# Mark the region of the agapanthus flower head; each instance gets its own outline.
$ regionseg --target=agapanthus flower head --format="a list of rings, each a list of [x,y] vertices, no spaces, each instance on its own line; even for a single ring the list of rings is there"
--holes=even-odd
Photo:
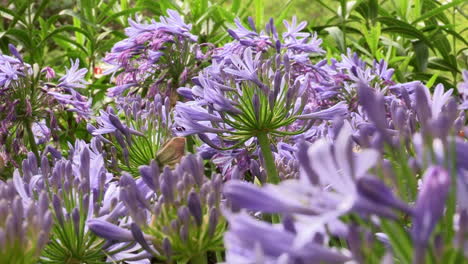
[[[173,97],[173,102],[178,96],[170,90],[185,84],[196,73],[200,63],[204,58],[195,55],[200,52],[200,48],[196,43],[197,37],[190,33],[191,25],[185,23],[180,15],[175,10],[168,10],[168,16],[161,16],[159,22],[153,20],[149,23],[143,23],[129,19],[130,27],[125,29],[127,38],[115,44],[111,51],[106,56],[104,61],[114,67],[105,73],[114,73],[116,86],[108,90],[108,95],[112,97],[122,95],[132,88],[130,94],[137,93],[143,97],[147,96],[152,97],[158,93],[164,93]]]
[[[42,147],[37,146],[45,143],[50,139],[50,134],[57,136],[58,121],[64,109],[75,113],[78,120],[89,118],[91,102],[73,88],[83,88],[87,83],[84,79],[85,69],[78,69],[79,62],[72,63],[71,69],[59,80],[55,80],[55,72],[48,66],[41,71],[23,61],[16,48],[10,45],[10,50],[15,57],[0,54],[0,143],[7,146],[8,151],[13,154],[11,158],[18,163],[26,153],[21,150],[27,146],[37,154]],[[36,134],[39,128],[41,133]]]
[[[196,81],[199,85],[192,88],[192,92],[195,96],[203,94],[203,98],[199,97],[193,101],[176,104],[176,132],[181,135],[216,133],[228,140],[238,140],[240,145],[251,138],[263,133],[273,136],[281,136],[301,133],[308,127],[307,121],[295,131],[288,131],[287,127],[294,123],[298,119],[328,119],[335,115],[339,115],[346,111],[339,111],[321,115],[303,114],[303,110],[307,101],[307,96],[300,88],[299,83],[291,79],[290,61],[288,56],[278,56],[262,61],[260,53],[254,54],[250,48],[246,48],[242,56],[234,54],[230,58],[231,64],[223,66],[221,73],[213,72],[208,69],[197,77]]]
[[[49,241],[49,235],[53,222],[53,218],[49,210],[49,199],[45,192],[39,192],[37,201],[23,201],[15,188],[13,181],[11,179],[6,182],[0,181],[0,258],[2,263],[19,263],[32,264],[37,263],[43,249]]]
[[[203,162],[199,157],[192,154],[184,157],[173,171],[168,166],[161,170],[156,161],[152,161],[150,165],[140,167],[141,180],[135,181],[129,174],[123,174],[120,180],[120,199],[125,205],[134,223],[130,225],[130,230],[124,228],[115,233],[116,227],[102,223],[93,223],[91,227],[96,233],[110,240],[120,239],[126,239],[129,231],[137,242],[157,259],[163,261],[178,261],[187,262],[195,258],[206,257],[207,252],[216,248],[221,245],[225,223],[220,213],[221,186],[222,182],[220,175],[213,175],[210,180],[205,176]]]
[[[304,20],[297,25],[297,20],[294,16],[291,22],[283,21],[286,28],[286,32],[282,34],[282,40],[279,35],[272,19],[266,25],[264,30],[259,31],[250,16],[248,19],[249,28],[245,27],[239,19],[235,19],[235,28],[228,29],[228,32],[234,40],[234,41],[225,45],[215,51],[213,57],[217,59],[223,59],[227,55],[236,54],[241,55],[246,48],[250,48],[256,52],[270,54],[281,53],[288,54],[294,62],[300,63],[308,61],[308,57],[324,53],[324,50],[320,47],[322,40],[317,38],[317,35],[302,31],[307,24]]]
[[[109,150],[112,159],[118,163],[116,169],[126,171],[135,176],[139,176],[138,167],[149,163],[153,160],[157,160],[158,164],[162,167],[168,165],[172,167],[179,162],[185,151],[185,138],[172,137],[172,119],[170,111],[171,107],[168,97],[162,97],[158,93],[152,100],[137,97],[121,98],[118,104],[118,113],[111,106],[105,111],[101,110],[101,115],[97,119],[98,125],[95,127],[88,123],[88,130],[94,136],[104,142],[104,147]]]
[[[23,163],[23,176],[18,173],[14,175],[15,188],[25,202],[36,202],[39,193],[44,192],[51,200],[50,206],[54,222],[51,231],[50,240],[41,255],[41,263],[86,263],[103,261],[106,257],[102,249],[106,242],[89,230],[86,224],[87,220],[100,217],[111,217],[115,212],[117,199],[116,186],[110,182],[113,176],[106,171],[103,158],[96,148],[98,144],[89,145],[82,142],[78,142],[70,151],[68,159],[63,158],[55,160],[52,165],[46,156],[42,157],[38,167],[36,157],[31,153]]]
[[[311,120],[327,120],[347,114],[346,104],[337,105],[331,108],[311,113],[303,111],[308,101],[308,94],[303,91],[299,82],[294,78],[288,55],[277,55],[266,59],[262,59],[262,53],[256,53],[248,46],[241,55],[233,54],[224,63],[220,64],[220,69],[214,68],[207,68],[194,80],[197,85],[193,87],[190,94],[183,88],[183,94],[187,95],[194,100],[177,104],[175,110],[176,133],[182,136],[198,134],[203,141],[212,147],[220,149],[234,149],[243,146],[247,143],[251,145],[255,143],[251,138],[256,139],[261,147],[267,165],[270,182],[279,180],[272,163],[274,163],[269,144],[278,137],[301,134],[312,126]],[[207,133],[216,134],[221,141],[218,145],[209,139]]]

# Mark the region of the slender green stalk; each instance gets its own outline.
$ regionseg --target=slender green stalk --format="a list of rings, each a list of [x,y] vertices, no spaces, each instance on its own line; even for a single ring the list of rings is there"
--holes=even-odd
[[[273,154],[270,147],[270,142],[268,138],[268,134],[265,132],[261,132],[256,135],[256,136],[260,145],[261,150],[264,158],[264,161],[268,178],[268,182],[275,184],[279,183],[280,179],[279,178],[274,160]]]
[[[188,136],[186,137],[187,147],[187,151],[191,153],[195,153],[194,145],[195,145],[194,139],[193,136]]]
[[[35,140],[34,135],[32,131],[32,125],[30,121],[28,120],[29,121],[25,121],[24,126],[26,130],[30,146],[30,147],[32,151],[35,155],[38,161],[40,160],[38,149]]]
[[[219,263],[223,262],[223,258],[222,253],[221,251],[216,251],[216,259],[217,263]]]
[[[190,264],[206,264],[208,263],[206,254],[204,252],[203,254],[195,256],[190,260]]]

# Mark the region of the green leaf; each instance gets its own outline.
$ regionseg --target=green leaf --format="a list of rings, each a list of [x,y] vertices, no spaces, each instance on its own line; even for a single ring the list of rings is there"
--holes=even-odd
[[[444,59],[436,58],[432,58],[430,59],[429,60],[428,67],[432,69],[440,70],[444,71],[453,72],[458,72],[458,69],[453,67],[453,65],[452,65],[445,60]]]
[[[283,6],[281,9],[281,11],[276,17],[276,22],[277,24],[282,23],[282,22],[288,15],[292,6],[292,4],[294,0],[288,0]]]
[[[24,46],[28,48],[28,49],[32,48],[32,45],[34,41],[30,38],[27,32],[28,31],[13,28],[6,31],[5,36],[7,36],[14,39],[19,42]]]
[[[378,20],[379,21],[384,24],[388,26],[388,27],[382,29],[383,32],[389,32],[401,34],[410,37],[416,38],[426,43],[426,45],[432,49],[432,45],[430,40],[419,30],[413,26],[407,23],[392,17],[379,17]]]
[[[346,52],[346,45],[345,47],[343,32],[337,27],[330,27],[325,29],[332,37],[335,41],[339,49],[342,53]]]
[[[421,41],[417,41],[413,43],[413,47],[415,51],[415,62],[416,68],[417,70],[422,72],[426,71],[428,62],[429,52],[427,45]]]
[[[34,15],[33,22],[37,21],[37,20],[40,16],[41,14],[45,9],[48,4],[49,4],[50,0],[43,0],[39,6],[36,10],[35,14]]]
[[[368,11],[369,17],[369,18],[372,22],[374,25],[375,21],[376,17],[377,19],[379,5],[378,0],[369,0],[368,8],[369,12]]]
[[[439,75],[437,73],[435,74],[426,82],[426,86],[429,88],[431,88],[433,86],[437,79]]]
[[[101,22],[101,26],[102,24],[103,26],[121,16],[126,16],[135,14],[137,12],[142,11],[146,8],[139,7],[135,7],[137,8],[133,8],[125,10],[115,13],[110,16],[109,16]]]
[[[441,13],[447,9],[458,5],[466,1],[467,0],[453,0],[453,1],[447,4],[441,6],[425,13],[421,16],[416,19],[412,22],[413,25],[420,21],[423,21],[427,19],[437,15]]]
[[[233,0],[232,4],[231,5],[231,12],[235,12],[240,9],[241,4],[242,0]]]
[[[369,32],[365,26],[362,27],[362,31],[365,39],[373,57],[376,57],[378,49],[381,32],[381,27],[379,22],[375,26],[371,27],[370,31]]]
[[[59,35],[55,35],[53,38],[55,39],[56,38],[73,45],[74,46],[80,49],[84,54],[88,55],[88,51],[87,50],[83,45],[76,41],[72,40],[71,39],[64,36]]]
[[[24,16],[19,16],[18,14],[11,10],[0,6],[0,16],[10,20],[16,19],[20,21],[25,24],[26,24],[26,22],[23,17]],[[8,16],[4,15],[6,14],[10,16]]]
[[[264,1],[262,0],[254,0],[255,16],[255,23],[257,28],[261,28],[262,24],[263,26],[264,18]]]
[[[381,222],[382,228],[390,240],[392,247],[392,251],[394,251],[396,257],[398,258],[400,263],[411,263],[412,255],[412,245],[411,240],[409,236],[404,227],[399,224],[394,223],[389,220],[382,219]]]
[[[56,29],[47,35],[47,37],[41,42],[45,42],[48,39],[55,35],[60,34],[58,33],[69,31],[74,32],[78,32],[83,34],[88,40],[93,41],[93,37],[86,31],[80,28],[73,26],[63,26],[57,29]]]

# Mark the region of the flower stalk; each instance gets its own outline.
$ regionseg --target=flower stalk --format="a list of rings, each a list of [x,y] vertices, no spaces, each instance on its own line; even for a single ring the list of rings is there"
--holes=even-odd
[[[40,158],[38,150],[32,129],[32,124],[28,119],[24,124],[26,131],[27,129],[28,139],[29,143],[32,151],[38,160]]]
[[[207,258],[206,254],[200,254],[202,255],[197,255],[193,257],[190,261],[191,264],[207,264],[208,262],[207,263]]]
[[[261,149],[264,160],[265,166],[267,172],[268,178],[268,182],[275,184],[279,183],[280,181],[276,167],[275,162],[272,151],[271,150],[270,143],[267,132],[261,132],[256,135],[256,136]]]

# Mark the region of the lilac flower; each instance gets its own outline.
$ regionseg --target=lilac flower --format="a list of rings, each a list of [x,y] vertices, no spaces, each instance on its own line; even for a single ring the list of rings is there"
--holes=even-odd
[[[109,97],[113,97],[121,95],[124,91],[136,85],[136,83],[129,83],[127,84],[119,85],[112,88],[108,89],[107,94]]]
[[[90,229],[97,235],[101,237],[104,237],[111,241],[115,241],[124,242],[132,241],[134,240],[131,232],[118,226],[103,220],[99,219],[90,219],[87,223]]]
[[[188,261],[195,255],[204,255],[208,251],[220,245],[225,222],[220,216],[219,204],[221,197],[221,179],[219,175],[215,175],[209,180],[205,177],[202,160],[193,154],[184,157],[173,171],[167,167],[160,169],[156,161],[152,161],[150,165],[140,167],[141,179],[136,181],[126,173],[120,178],[120,198],[125,205],[134,223],[131,224],[131,231],[134,241],[138,242],[148,252],[161,259],[181,260]],[[128,240],[128,232],[121,229],[116,226],[103,223],[99,221],[92,221],[91,224],[98,234],[110,240]],[[201,232],[205,232],[203,236],[197,236]]]
[[[14,176],[15,187],[22,199],[28,203],[37,199],[37,193],[46,192],[52,199],[52,214],[57,220],[52,229],[52,240],[48,243],[44,252],[40,257],[45,261],[63,262],[69,259],[68,252],[76,252],[73,258],[81,262],[101,261],[105,256],[101,249],[104,244],[103,240],[96,237],[84,224],[88,220],[100,217],[112,219],[118,214],[123,215],[115,203],[118,193],[116,193],[114,183],[110,182],[112,175],[105,170],[102,154],[97,154],[98,143],[94,142],[92,147],[82,142],[77,142],[76,146],[71,149],[68,160],[64,159],[57,160],[51,167],[47,157],[42,157],[38,167],[36,157],[31,153],[23,163],[23,174],[22,178],[17,172]]]
[[[299,161],[310,164],[309,170],[301,170],[300,179],[285,181],[277,185],[267,185],[261,188],[252,185],[229,182],[225,188],[225,195],[235,208],[242,208],[269,213],[279,213],[303,218],[304,223],[314,221],[315,225],[325,224],[348,212],[357,212],[364,215],[373,214],[385,217],[396,218],[395,210],[411,213],[411,209],[396,197],[388,187],[378,179],[366,173],[377,161],[379,155],[375,150],[367,149],[354,154],[352,150],[351,131],[349,124],[345,123],[333,144],[323,139],[317,141],[308,149],[307,154],[301,151],[302,155],[308,155],[308,159],[303,157]],[[299,246],[305,245],[313,235],[314,229],[302,231],[295,240],[295,244]],[[278,197],[279,192],[282,196]]]
[[[0,259],[13,263],[37,263],[41,252],[48,242],[49,236],[53,221],[52,215],[48,209],[49,203],[48,197],[45,193],[41,192],[37,201],[25,203],[20,197],[16,191],[12,179],[6,182],[0,181],[0,242],[1,246],[0,255]]]
[[[293,16],[291,23],[286,20],[283,20],[283,24],[284,24],[286,28],[286,32],[282,34],[284,39],[291,38],[295,39],[299,37],[300,38],[304,38],[309,36],[309,33],[304,32],[300,32],[307,26],[307,21],[303,21],[298,24],[297,23],[297,17]]]
[[[39,122],[35,122],[32,126],[32,131],[33,131],[36,143],[37,144],[43,144],[50,140],[51,135],[51,131],[47,126],[44,120],[43,120]]]
[[[61,104],[65,106],[72,106],[72,108],[69,108],[68,111],[75,112],[76,112],[79,118],[83,119],[87,119],[90,117],[91,107],[91,99],[88,100],[87,98],[83,97],[77,93],[73,91],[72,94],[67,94],[55,92],[48,92],[49,95],[53,96],[54,99]]]
[[[75,64],[65,77],[60,80],[60,86],[54,83],[54,71],[49,67],[44,67],[45,75],[36,72],[37,76],[34,76],[33,67],[25,62],[15,47],[10,44],[9,48],[14,57],[0,54],[0,144],[6,147],[6,151],[11,153],[9,161],[17,166],[28,151],[27,148],[34,151],[38,156],[45,146],[41,146],[53,136],[54,140],[63,140],[57,130],[61,115],[56,114],[65,109],[76,113],[77,121],[89,118],[91,113],[91,101],[65,84],[69,81],[77,81],[81,86],[82,82],[70,76],[72,75],[79,77],[81,70],[75,70],[79,66]],[[35,138],[29,136],[34,133]]]
[[[283,188],[273,185],[268,185],[262,188],[260,188],[250,183],[232,180],[225,185],[223,192],[227,199],[237,208],[243,208],[255,211],[261,211],[265,213],[277,213],[292,214],[294,213],[315,215],[319,213],[319,211],[305,206],[298,201],[294,199],[295,197],[291,197],[285,193],[280,197],[273,194],[280,192],[282,192]]]
[[[20,74],[8,61],[5,60],[0,63],[0,86],[6,88],[8,88],[12,82],[14,82],[18,81]]]
[[[346,103],[344,102],[340,102],[335,105],[327,109],[326,109],[319,111],[310,113],[306,113],[298,116],[297,118],[302,120],[305,119],[315,119],[328,120],[332,120],[338,117],[342,117],[346,115],[348,112],[348,107]]]
[[[226,259],[227,263],[246,263],[256,259],[262,263],[343,263],[351,259],[348,256],[312,241],[300,247],[295,247],[294,242],[297,234],[280,226],[276,226],[256,220],[246,214],[232,214],[228,213],[227,217],[229,224],[229,229],[225,236],[224,241],[226,248]]]
[[[237,27],[237,28],[231,30],[235,35],[237,38],[241,38],[258,36],[258,34],[253,27],[254,31],[248,29],[242,25],[241,21],[240,21],[237,17],[234,21]]]
[[[54,78],[55,78],[56,75],[54,70],[50,67],[44,67],[41,71],[41,73],[44,73],[45,71],[45,75],[48,80],[50,80]]]
[[[73,88],[71,89],[80,88],[85,88],[89,83],[85,80],[85,76],[88,70],[84,68],[80,69],[78,69],[80,63],[78,58],[74,63],[71,59],[71,67],[66,69],[66,74],[62,77],[59,80],[59,82],[58,87]]]
[[[191,25],[185,24],[181,16],[175,10],[167,10],[168,16],[161,16],[159,23],[154,20],[146,24],[139,19],[135,20],[129,19],[130,27],[126,28],[125,32],[128,38],[116,43],[112,49],[104,58],[104,62],[113,66],[105,74],[114,74],[116,86],[108,90],[108,96],[114,97],[119,96],[126,92],[143,96],[153,97],[159,93],[175,97],[173,89],[183,85],[197,73],[200,61],[207,59],[195,55],[199,49],[198,45],[193,43],[197,41],[197,37],[190,33]],[[187,53],[191,56],[186,57]]]
[[[438,221],[444,215],[445,204],[450,187],[450,176],[446,170],[440,167],[430,167],[423,177],[423,183],[415,205],[414,214],[414,219],[412,229],[412,235],[415,246],[415,250],[414,263],[423,263],[425,258],[425,252],[428,242],[430,236]]]
[[[463,101],[460,107],[461,110],[465,110],[468,109],[468,70],[463,70],[462,73],[463,78],[463,82],[460,82],[457,87],[458,89],[458,91],[462,96]]]
[[[126,171],[135,176],[139,176],[138,167],[146,164],[155,159],[159,161],[161,166],[168,165],[172,167],[177,163],[184,154],[185,146],[185,139],[181,138],[173,138],[172,127],[172,119],[169,98],[163,98],[158,94],[151,100],[137,97],[123,98],[119,101],[117,105],[120,109],[117,113],[114,109],[110,107],[106,111],[100,110],[101,115],[97,119],[97,128],[88,123],[88,131],[94,136],[105,143],[109,147],[115,150],[110,157],[112,161],[114,169]]]
[[[158,24],[159,28],[165,31],[183,36],[188,38],[195,42],[197,41],[197,37],[189,33],[192,27],[191,23],[186,25],[182,18],[178,12],[174,10],[168,9],[167,11],[168,15],[167,17],[161,16],[160,19],[160,23]]]

